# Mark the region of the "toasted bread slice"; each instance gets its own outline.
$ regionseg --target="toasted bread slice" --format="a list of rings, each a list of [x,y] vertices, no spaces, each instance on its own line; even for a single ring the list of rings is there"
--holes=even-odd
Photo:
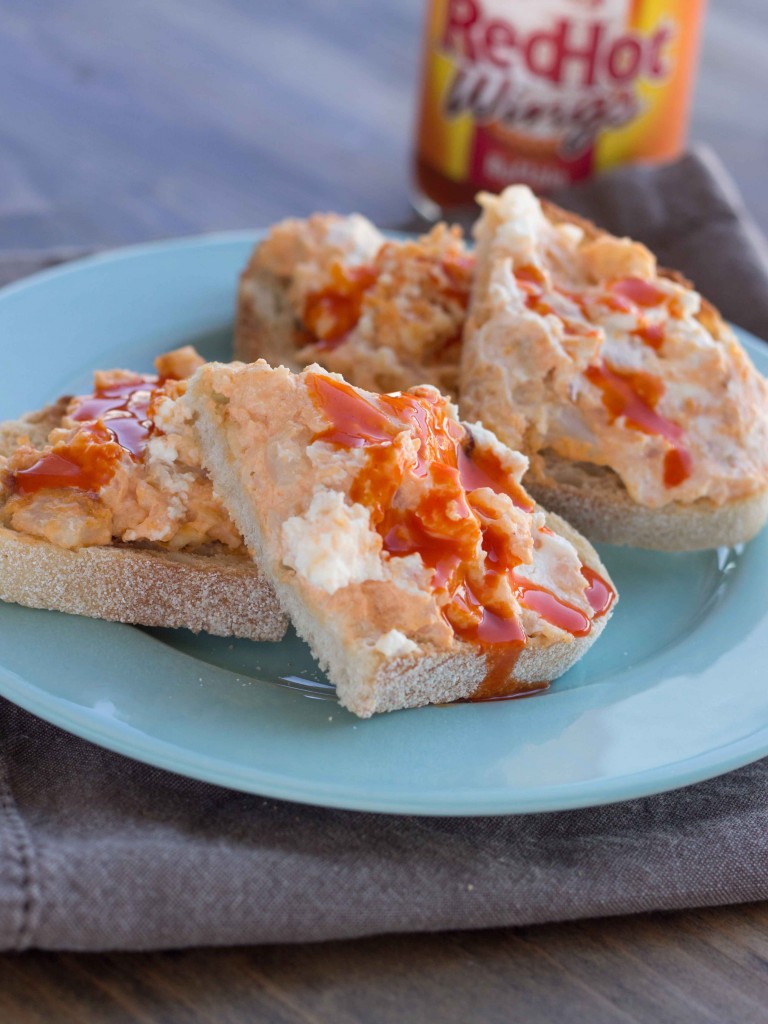
[[[525,482],[530,492],[543,506],[555,509],[570,522],[577,523],[585,535],[597,542],[666,551],[700,550],[746,542],[760,532],[768,518],[768,492],[764,491],[718,506],[704,498],[689,504],[672,502],[659,508],[648,508],[634,501],[616,473],[608,467],[565,459],[550,450],[539,454],[544,466],[536,476],[529,474]]]
[[[258,358],[296,370],[315,362],[372,391],[389,392],[429,382],[455,397],[461,338],[471,280],[473,257],[465,250],[460,231],[439,225],[421,239],[386,240],[369,221],[358,215],[316,214],[306,221],[291,219],[276,225],[255,249],[240,279],[235,334],[235,357],[249,363]]]
[[[34,608],[51,610],[137,625],[177,628],[260,641],[280,641],[286,632],[287,618],[275,600],[274,591],[252,559],[213,550],[207,554],[146,549],[133,545],[101,545],[69,550],[40,539],[0,527],[0,600]]]
[[[116,476],[91,490],[66,486],[29,488],[36,464],[40,468],[53,453],[65,457],[67,440],[90,428],[89,421],[72,421],[78,402],[64,397],[56,404],[15,421],[0,424],[0,601],[147,626],[174,627],[257,640],[280,640],[288,623],[266,578],[247,553],[232,526],[222,528],[219,540],[212,524],[215,507],[210,482],[188,465],[166,465],[162,482],[180,495],[185,483],[195,488],[197,507],[211,517],[207,534],[201,519],[194,528],[198,543],[184,544],[180,533],[189,523],[181,523],[171,543],[151,540],[147,534],[132,542],[119,536],[128,532],[126,512],[141,487],[146,509],[161,502],[145,473],[129,495],[132,457],[124,453]],[[84,458],[92,458],[99,445],[94,441]],[[99,492],[111,487],[113,493],[105,499]],[[182,497],[172,511],[181,513]],[[22,495],[17,481],[26,479]]]
[[[467,698],[488,699],[538,689],[567,670],[600,634],[610,613],[615,590],[593,547],[561,520],[537,509],[519,483],[527,460],[500,445],[481,425],[460,425],[453,406],[430,386],[387,397],[366,393],[315,366],[298,375],[261,361],[248,365],[206,364],[191,380],[183,402],[191,411],[202,460],[227,508],[269,578],[295,626],[335,684],[341,704],[358,715]]]
[[[480,419],[506,443],[527,453],[532,462],[525,486],[547,507],[557,511],[593,540],[668,550],[691,550],[748,541],[768,520],[768,387],[715,309],[701,298],[680,275],[657,268],[654,256],[640,243],[614,237],[548,203],[540,203],[525,186],[513,186],[499,196],[482,195],[483,214],[477,226],[477,267],[470,312],[464,335],[460,383],[462,415]]]

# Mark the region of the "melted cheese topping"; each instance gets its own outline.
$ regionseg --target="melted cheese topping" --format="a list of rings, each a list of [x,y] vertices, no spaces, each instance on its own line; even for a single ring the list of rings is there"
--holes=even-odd
[[[296,361],[302,366],[316,361],[362,388],[383,392],[406,389],[427,381],[455,396],[462,330],[468,303],[474,259],[462,243],[460,229],[438,225],[427,235],[415,241],[387,241],[361,216],[316,215],[307,221],[288,220],[274,227],[257,251],[253,266],[289,279],[289,298],[298,324]]]
[[[406,594],[430,593],[433,609],[430,643],[450,646],[452,637],[490,647],[520,648],[532,635],[553,643],[589,633],[592,619],[610,607],[607,583],[600,607],[591,599],[596,585],[585,573],[573,545],[546,528],[544,514],[536,509],[519,482],[528,464],[524,457],[505,448],[481,425],[464,426],[457,421],[454,407],[430,386],[384,396],[363,393],[314,366],[299,378],[324,427],[316,430],[307,453],[319,476],[307,507],[282,524],[282,561],[314,586],[333,596],[351,584],[387,581]],[[396,630],[398,651],[419,638],[399,621]],[[379,638],[379,649],[387,651],[395,641]],[[414,620],[423,633],[423,618]]]
[[[605,235],[589,239],[577,225],[551,223],[530,189],[514,185],[499,196],[482,195],[483,215],[477,227],[478,271],[471,316],[467,328],[462,387],[472,412],[482,405],[482,417],[507,443],[529,453],[550,450],[566,458],[609,467],[619,475],[633,500],[650,507],[705,498],[719,504],[762,490],[768,480],[768,388],[730,332],[703,311],[699,294],[678,282],[658,276],[654,257],[642,244]]]
[[[243,547],[241,538],[213,491],[184,418],[186,412],[177,400],[185,392],[187,378],[203,361],[189,346],[158,358],[158,377],[117,370],[96,373],[94,394],[73,399],[60,426],[53,430],[43,450],[23,444],[4,463],[1,521],[12,528],[69,549],[117,541],[150,543],[174,550],[199,548],[215,542],[235,551]]]

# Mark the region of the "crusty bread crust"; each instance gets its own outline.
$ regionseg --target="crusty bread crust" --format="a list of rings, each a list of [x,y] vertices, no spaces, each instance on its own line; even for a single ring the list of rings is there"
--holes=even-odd
[[[352,650],[341,647],[337,634],[324,625],[320,608],[306,602],[291,582],[292,570],[281,569],[272,578],[273,585],[299,636],[306,641],[321,667],[335,685],[340,703],[359,717],[366,718],[376,713],[467,699],[478,690],[487,674],[487,658],[475,646],[457,640],[452,652],[438,651],[388,658],[369,650]],[[546,645],[536,638],[530,639],[521,652],[509,677],[508,694],[520,693],[561,676],[581,658],[600,635],[611,613],[594,620],[589,635]],[[595,552],[595,559],[583,561],[609,582],[610,577]],[[249,515],[247,498],[232,494],[242,514]],[[258,528],[253,524],[248,540],[259,541]],[[263,565],[268,549],[264,546],[261,556]],[[547,516],[548,524],[554,517]]]
[[[248,557],[219,553],[206,555],[152,550],[125,545],[87,547],[71,551],[42,540],[0,527],[0,600],[27,606],[139,625],[174,628],[265,641],[279,641],[286,632],[287,620],[277,604],[274,592],[258,567]]]
[[[246,362],[252,362],[259,358],[265,358],[272,366],[283,365],[297,371],[302,368],[295,356],[297,349],[294,338],[298,327],[288,299],[288,280],[254,265],[253,258],[241,275],[239,281],[234,339],[234,358]]]
[[[27,606],[146,626],[180,628],[263,641],[277,641],[283,637],[289,624],[275,597],[274,591],[257,565],[249,557],[216,550],[197,553],[164,551],[128,544],[85,547],[74,551],[0,526],[0,600]],[[33,445],[42,446],[53,428],[59,424],[69,401],[64,398],[54,405],[0,425],[0,455],[10,454],[18,445],[20,437],[27,437]]]
[[[751,495],[720,505],[704,499],[691,503],[672,502],[660,508],[651,508],[638,504],[630,496],[619,476],[610,468],[587,463],[570,462],[549,450],[533,455],[531,468],[523,482],[534,498],[545,507],[562,515],[578,530],[593,541],[666,551],[698,550],[747,542],[759,532],[768,520],[768,487]],[[542,210],[552,223],[577,225],[591,241],[608,234],[591,222],[542,199]],[[731,331],[715,308],[703,298],[697,318],[715,339],[723,340]],[[479,395],[462,392],[460,404],[467,418],[482,418],[482,401]],[[658,267],[659,275],[690,288],[691,283],[676,271]],[[504,439],[502,424],[491,422],[490,426]]]
[[[609,468],[586,463],[571,462],[551,452],[545,452],[540,458],[544,468],[540,474],[528,473],[525,486],[538,502],[561,515],[593,541],[665,551],[691,551],[745,543],[758,534],[768,519],[768,489],[719,507],[705,498],[688,505],[674,502],[660,508],[650,508],[637,504],[630,496],[620,478]]]
[[[279,599],[297,630],[335,686],[340,703],[363,719],[380,712],[465,699],[475,693],[487,674],[486,656],[476,646],[456,640],[454,651],[435,650],[388,658],[374,649],[361,646],[351,650],[340,642],[339,633],[326,624],[322,599],[310,596],[307,588],[296,587],[296,573],[280,562],[276,545],[263,531],[258,508],[249,491],[249,479],[234,456],[225,398],[211,390],[204,367],[191,381],[185,399],[194,412],[194,426],[203,461],[228,512],[271,581]],[[575,663],[599,637],[611,613],[594,620],[589,635],[564,642],[545,644],[533,637],[523,648],[511,675],[509,692],[523,692],[533,684],[557,678]],[[593,547],[556,516],[547,516],[550,527],[574,543],[581,559],[610,583],[610,577]],[[256,473],[259,479],[269,480],[266,460]]]

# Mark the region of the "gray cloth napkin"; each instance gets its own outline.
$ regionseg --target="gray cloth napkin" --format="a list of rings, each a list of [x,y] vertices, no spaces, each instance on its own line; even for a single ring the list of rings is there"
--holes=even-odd
[[[168,948],[195,945],[309,941],[386,932],[488,927],[756,900],[768,897],[768,761],[764,761],[712,781],[673,793],[602,808],[540,815],[466,819],[387,816],[314,808],[232,792],[139,764],[71,736],[0,699],[0,949],[40,948],[83,950]],[[668,168],[625,170],[558,199],[612,229],[639,235],[658,247],[665,261],[690,274],[735,320],[768,337],[768,263],[763,242],[745,216],[730,182],[711,156],[695,154]],[[0,258],[0,275],[12,276],[20,263]],[[49,253],[39,263],[56,261]]]

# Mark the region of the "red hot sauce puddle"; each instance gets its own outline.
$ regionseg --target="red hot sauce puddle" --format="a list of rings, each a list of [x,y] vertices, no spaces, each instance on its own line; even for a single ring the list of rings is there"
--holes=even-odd
[[[384,550],[394,557],[418,553],[427,567],[434,570],[433,587],[449,595],[441,613],[458,638],[480,645],[486,652],[487,676],[471,699],[486,700],[516,695],[530,687],[509,678],[527,638],[521,623],[510,604],[498,594],[503,577],[510,582],[522,605],[533,609],[548,622],[582,636],[590,631],[590,618],[544,589],[513,577],[517,562],[500,530],[495,530],[492,518],[476,514],[482,507],[481,487],[508,495],[517,506],[531,512],[534,504],[490,450],[478,450],[470,433],[447,415],[443,401],[434,393],[363,396],[346,383],[313,373],[306,378],[310,397],[331,424],[313,438],[344,447],[366,447],[372,456],[351,487],[350,497],[369,508],[372,523],[382,538]],[[400,508],[394,500],[404,477],[393,443],[396,435],[409,428],[420,442],[413,471],[420,479],[429,475],[431,486],[416,508]],[[479,567],[475,558],[479,541],[485,553],[485,563]],[[595,573],[606,592],[614,593]],[[536,683],[535,690],[548,684]],[[599,614],[608,610],[609,601]]]
[[[20,495],[31,494],[43,489],[69,487],[95,493],[110,480],[125,451],[136,461],[141,457],[153,427],[148,412],[153,393],[162,382],[157,377],[148,375],[98,389],[90,396],[78,400],[71,418],[82,424],[70,441],[57,444],[53,450],[27,469],[14,473],[14,487]]]

